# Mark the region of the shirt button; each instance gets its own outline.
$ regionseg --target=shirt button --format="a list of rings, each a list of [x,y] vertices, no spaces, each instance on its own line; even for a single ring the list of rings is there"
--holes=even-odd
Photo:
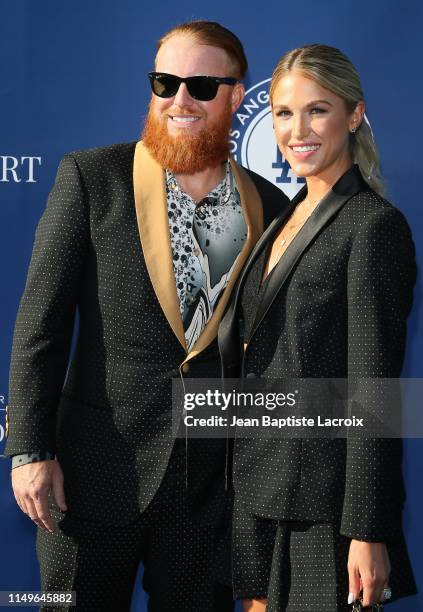
[[[186,374],[189,372],[190,368],[190,364],[188,363],[184,363],[181,368],[183,373]]]

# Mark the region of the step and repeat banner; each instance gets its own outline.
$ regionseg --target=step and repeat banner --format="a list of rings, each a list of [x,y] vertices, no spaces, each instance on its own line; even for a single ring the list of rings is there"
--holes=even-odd
[[[382,167],[391,200],[405,213],[413,232],[421,269],[423,248],[423,220],[420,181],[422,174],[422,109],[423,89],[421,76],[423,5],[419,0],[358,0],[277,2],[271,1],[229,3],[222,0],[170,3],[135,0],[75,0],[68,4],[55,0],[4,0],[0,4],[0,172],[1,290],[0,413],[0,454],[4,447],[5,415],[8,393],[8,372],[14,323],[19,300],[23,290],[37,222],[44,208],[60,159],[66,152],[138,139],[149,101],[150,92],[146,74],[153,66],[157,38],[177,23],[196,18],[216,20],[233,30],[244,43],[250,66],[245,83],[247,94],[235,118],[231,135],[231,151],[239,162],[268,178],[292,198],[303,183],[294,176],[275,145],[267,91],[272,70],[283,53],[292,48],[316,42],[337,46],[351,58],[361,74],[367,105],[367,114],[381,153]],[[10,460],[0,460],[0,590],[39,590],[39,577],[34,544],[35,527],[16,507],[10,487]],[[406,535],[418,585],[423,591],[423,491],[421,476],[423,469],[423,440],[405,440],[404,470],[407,488],[407,500],[404,517]],[[409,322],[409,337],[404,377],[423,377],[423,329],[420,324],[421,280],[416,286],[414,306]],[[423,610],[423,594],[391,605],[392,612]],[[146,601],[138,579],[134,592],[132,610],[146,610]]]

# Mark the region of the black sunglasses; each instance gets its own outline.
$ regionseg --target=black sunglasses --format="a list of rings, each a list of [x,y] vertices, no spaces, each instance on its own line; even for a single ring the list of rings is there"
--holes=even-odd
[[[239,79],[228,77],[223,78],[210,76],[193,76],[185,78],[170,74],[157,72],[150,72],[148,75],[153,93],[162,98],[169,98],[175,96],[182,82],[186,83],[188,91],[191,97],[197,100],[204,101],[212,100],[216,95],[220,84],[235,85]]]

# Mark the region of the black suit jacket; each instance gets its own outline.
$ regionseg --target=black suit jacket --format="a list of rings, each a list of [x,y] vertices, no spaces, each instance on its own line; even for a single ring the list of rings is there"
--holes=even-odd
[[[219,362],[216,339],[217,328],[236,277],[258,237],[287,199],[278,189],[254,173],[245,171],[231,160],[248,228],[248,236],[233,276],[213,316],[191,351],[187,351],[174,278],[167,212],[163,169],[152,159],[142,143],[128,143],[66,155],[60,165],[55,184],[39,224],[26,285],[16,320],[10,374],[9,405],[10,429],[5,452],[10,455],[44,448],[56,452],[64,473],[65,494],[69,509],[67,520],[80,519],[122,524],[134,521],[150,502],[162,479],[173,445],[171,399],[171,379],[186,375],[205,378],[219,376]],[[207,520],[215,521],[213,491],[223,491],[224,442],[219,440],[204,443],[190,442],[188,449],[188,485],[193,505],[208,507]],[[76,347],[66,376],[76,309],[80,315]]]
[[[273,271],[261,299],[245,353],[241,348],[238,322],[243,298],[247,303],[251,296],[242,294],[246,280],[256,259],[269,244],[294,207],[306,194],[305,186],[290,205],[270,226],[254,248],[239,278],[219,331],[219,342],[224,377],[293,378],[360,378],[399,377],[402,369],[406,332],[406,320],[411,307],[413,286],[415,281],[415,255],[409,228],[402,214],[368,187],[356,165],[342,177],[320,204],[286,251]],[[404,497],[401,463],[402,448],[400,439],[342,439],[248,440],[236,439],[234,453],[234,489],[254,514],[272,519],[340,521],[342,533],[353,538],[374,541],[388,541],[401,536],[401,513]]]

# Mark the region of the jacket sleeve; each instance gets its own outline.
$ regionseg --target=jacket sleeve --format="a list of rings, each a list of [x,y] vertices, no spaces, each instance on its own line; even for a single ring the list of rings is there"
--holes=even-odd
[[[409,228],[403,216],[397,209],[388,206],[374,212],[359,229],[353,241],[348,269],[348,380],[361,381],[364,390],[359,401],[367,402],[365,409],[370,416],[379,403],[382,409],[387,406],[383,401],[383,382],[376,379],[400,377],[403,361],[406,337],[406,322],[412,303],[412,295],[416,272],[414,247]],[[387,541],[394,540],[401,535],[401,515],[405,497],[402,474],[402,439],[376,437],[368,438],[348,437],[347,445],[346,488],[342,516],[341,533],[352,538],[367,541]]]
[[[8,412],[9,430],[5,453],[10,455],[32,451],[37,449],[55,451],[55,414],[65,378],[72,337],[82,269],[89,239],[89,222],[86,199],[81,176],[73,155],[66,155],[60,164],[55,183],[36,231],[34,245],[25,288],[18,311],[14,332],[10,371]]]

